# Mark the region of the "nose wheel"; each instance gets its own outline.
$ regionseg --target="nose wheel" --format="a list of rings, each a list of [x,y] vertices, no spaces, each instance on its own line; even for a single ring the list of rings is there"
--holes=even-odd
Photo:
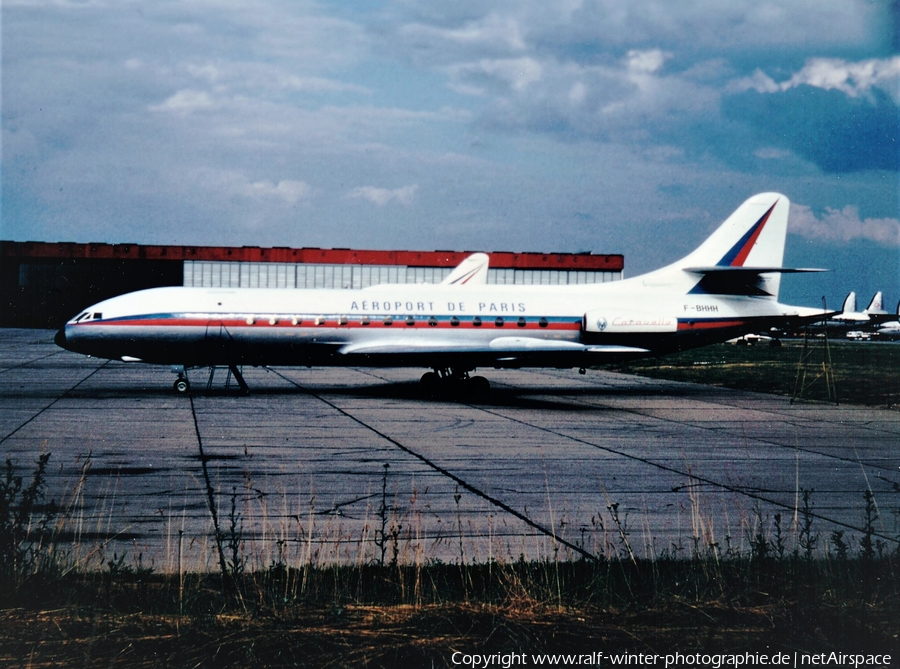
[[[186,369],[182,366],[173,366],[172,371],[178,375],[173,385],[173,389],[177,395],[187,395],[191,390],[191,385],[186,375]],[[250,390],[239,368],[235,365],[228,365],[229,374],[226,378],[225,385],[226,391],[229,386],[229,382],[232,377],[236,380],[242,394],[249,394]],[[211,391],[216,367],[212,366],[206,388],[207,391]]]

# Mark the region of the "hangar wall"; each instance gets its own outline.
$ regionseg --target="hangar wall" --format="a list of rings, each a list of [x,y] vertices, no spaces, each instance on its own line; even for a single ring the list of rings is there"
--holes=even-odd
[[[183,285],[199,287],[309,288],[359,289],[374,285],[388,283],[438,283],[452,272],[453,267],[416,267],[401,265],[336,265],[309,263],[256,263],[200,261],[185,261]],[[489,267],[487,280],[488,284],[562,285],[606,282],[621,279],[621,272],[577,269],[525,269]]]
[[[180,259],[116,257],[125,253],[91,253],[90,246],[97,250],[100,245],[19,243],[0,241],[0,327],[59,327],[84,307],[115,295],[151,287],[181,285],[184,262]]]
[[[275,288],[359,288],[380,283],[438,282],[472,252],[438,251],[373,251],[342,249],[159,246],[124,244],[22,242],[0,241],[0,327],[58,327],[85,307],[109,297],[141,289],[165,286],[252,287]],[[621,254],[599,255],[591,253],[523,253],[491,252],[488,283],[566,284],[602,282],[621,279],[625,260]]]

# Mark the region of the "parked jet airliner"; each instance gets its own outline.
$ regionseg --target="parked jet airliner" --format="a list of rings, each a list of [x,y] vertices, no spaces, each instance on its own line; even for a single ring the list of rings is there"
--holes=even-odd
[[[856,293],[851,291],[845,299],[841,311],[831,316],[830,321],[839,325],[878,324],[887,321],[893,317],[883,308],[883,291],[876,292],[866,309],[861,312],[857,311],[857,302]]]
[[[748,199],[697,250],[663,269],[617,282],[568,286],[486,285],[486,257],[465,261],[444,283],[436,285],[379,285],[359,290],[227,289],[174,287],[149,289],[108,299],[83,311],[58,332],[55,343],[68,350],[103,358],[172,365],[179,374],[175,391],[189,392],[184,368],[228,365],[245,391],[240,365],[415,366],[433,369],[422,377],[422,383],[436,388],[451,382],[478,392],[490,387],[483,377],[468,377],[477,367],[586,367],[620,360],[657,355],[723,341],[741,334],[823,319],[827,311],[781,304],[777,300],[781,273],[823,270],[782,268],[789,207],[787,196],[767,192]]]

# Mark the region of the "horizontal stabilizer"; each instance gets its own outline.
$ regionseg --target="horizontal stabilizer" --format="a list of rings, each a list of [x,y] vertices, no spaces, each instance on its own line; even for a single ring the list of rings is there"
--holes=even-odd
[[[773,267],[741,267],[719,266],[710,266],[708,267],[686,267],[683,271],[700,274],[724,273],[754,275],[769,273],[797,273],[826,272],[831,270],[819,268],[795,268]]]
[[[691,289],[690,293],[697,294],[732,295],[770,297],[776,297],[778,284],[771,276],[792,273],[822,272],[829,270],[814,268],[789,268],[773,266],[732,266],[716,265],[714,266],[694,266],[682,268],[686,272],[702,275],[701,280]]]
[[[830,318],[834,318],[839,312],[832,310],[822,309],[807,307],[791,307],[793,314],[782,314],[788,321],[796,325],[814,323],[824,321]]]

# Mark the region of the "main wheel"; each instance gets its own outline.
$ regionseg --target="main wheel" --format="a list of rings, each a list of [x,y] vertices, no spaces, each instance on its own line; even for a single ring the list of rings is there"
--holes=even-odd
[[[475,376],[468,379],[468,387],[471,394],[475,396],[485,396],[490,390],[490,382],[485,377],[479,376]]]
[[[437,391],[440,385],[441,381],[440,377],[434,372],[427,372],[421,377],[420,382],[423,390],[427,393],[433,393]]]
[[[187,394],[190,390],[190,385],[189,381],[185,378],[179,378],[173,383],[173,388],[175,392],[181,395]]]

